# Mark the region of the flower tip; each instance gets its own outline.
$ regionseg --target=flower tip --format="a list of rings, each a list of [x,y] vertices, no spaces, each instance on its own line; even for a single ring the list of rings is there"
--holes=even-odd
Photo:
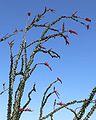
[[[45,62],[44,65],[49,66],[48,62]]]
[[[79,34],[77,32],[73,30],[69,30],[69,32],[74,34],[77,35]]]
[[[66,45],[69,45],[69,41],[67,39],[66,41]]]
[[[65,104],[61,102],[60,102],[58,103],[57,104],[57,105],[62,106]]]
[[[62,80],[58,77],[57,76],[57,80],[62,84]]]
[[[86,21],[91,22],[91,19],[89,18],[85,18]]]
[[[86,25],[87,29],[87,30],[91,27],[88,25],[90,24]]]
[[[31,16],[31,12],[28,12],[27,15],[30,16]]]
[[[46,65],[52,72],[52,69],[48,63],[46,62],[43,64]]]

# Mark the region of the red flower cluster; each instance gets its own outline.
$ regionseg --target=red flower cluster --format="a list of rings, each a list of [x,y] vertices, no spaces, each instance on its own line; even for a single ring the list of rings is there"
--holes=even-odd
[[[52,72],[52,69],[48,63],[46,62],[43,64],[46,65]]]
[[[91,19],[89,18],[85,18],[86,21],[91,22]]]
[[[79,34],[77,32],[73,30],[69,30],[69,32],[74,34],[77,35]]]
[[[29,108],[23,109],[25,108],[19,108],[19,112],[28,111],[28,112],[32,112],[34,111]]]
[[[91,19],[89,18],[85,18],[86,21],[91,22]],[[90,24],[86,25],[87,29],[91,28],[90,27],[89,25]]]

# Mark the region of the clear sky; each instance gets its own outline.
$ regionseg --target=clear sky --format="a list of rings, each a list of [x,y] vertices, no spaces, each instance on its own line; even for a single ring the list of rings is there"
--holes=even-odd
[[[88,31],[84,26],[74,23],[76,22],[66,22],[66,28],[75,30],[77,31],[79,35],[78,36],[72,35],[69,36],[70,44],[69,46],[66,46],[64,40],[60,38],[49,42],[48,44],[48,48],[52,47],[61,55],[61,59],[52,59],[48,56],[43,54],[39,54],[36,58],[35,60],[44,62],[47,61],[51,66],[53,70],[52,72],[48,69],[43,66],[38,67],[33,74],[31,78],[28,82],[25,90],[25,94],[22,100],[22,107],[24,103],[27,99],[26,95],[29,90],[30,90],[33,83],[35,82],[37,86],[37,93],[33,94],[32,96],[32,100],[29,106],[27,106],[35,110],[32,114],[27,112],[23,114],[20,120],[28,120],[32,119],[37,120],[38,113],[39,110],[40,100],[43,94],[44,89],[48,86],[49,83],[56,79],[56,77],[60,77],[63,81],[63,85],[61,87],[59,84],[55,86],[57,87],[59,93],[61,93],[60,96],[60,100],[57,101],[60,101],[65,102],[76,99],[81,99],[86,98],[88,97],[90,92],[96,84],[96,37],[95,39],[96,33],[96,1],[94,0],[0,0],[0,38],[6,34],[7,33],[11,33],[13,32],[15,28],[23,28],[26,22],[27,16],[26,18],[26,14],[29,10],[30,11],[32,12],[32,16],[34,16],[43,10],[45,6],[48,7],[52,8],[56,10],[56,14],[51,14],[47,19],[49,22],[62,15],[71,15],[74,11],[78,11],[78,15],[82,16],[83,17],[88,17],[92,19],[92,21],[90,25],[90,29]],[[8,82],[9,62],[9,47],[6,40],[6,42],[0,43],[0,92],[2,89],[2,85],[5,81],[6,82],[6,86],[8,86]],[[4,95],[0,96],[0,120],[6,120],[6,113],[7,95],[7,91]],[[60,119],[62,115],[62,120],[71,120],[73,114],[68,111],[66,112],[65,110],[61,110],[61,113],[57,113],[55,119],[56,120]],[[47,106],[46,104],[45,114],[49,111],[52,106],[51,102],[57,97],[55,96],[53,96],[49,101]],[[28,38],[28,41],[30,41],[32,37],[38,37],[37,32],[36,30],[36,33],[32,34],[31,36],[31,32]],[[93,117],[89,120],[95,120],[96,118],[96,112],[95,112]],[[14,39],[18,42],[21,36],[18,36]],[[13,49],[17,50],[17,46]],[[11,41],[15,38],[10,38]],[[19,80],[18,78],[17,81]]]

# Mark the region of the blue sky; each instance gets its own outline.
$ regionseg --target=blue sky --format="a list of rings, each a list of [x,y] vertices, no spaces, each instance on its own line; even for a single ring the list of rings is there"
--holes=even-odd
[[[80,99],[88,97],[91,90],[92,90],[96,83],[96,72],[95,74],[96,68],[96,42],[95,38],[96,32],[96,17],[95,13],[96,9],[96,1],[94,0],[79,0],[81,1],[73,0],[20,0],[8,0],[1,0],[0,3],[0,38],[6,34],[7,33],[11,33],[13,32],[15,28],[23,28],[26,22],[27,18],[26,13],[29,11],[33,12],[31,18],[43,10],[45,6],[52,8],[56,10],[56,14],[52,14],[45,19],[49,22],[62,15],[71,15],[74,11],[78,11],[78,15],[82,16],[83,17],[88,17],[92,19],[92,21],[90,24],[90,29],[88,30],[83,26],[74,22],[69,22],[69,20],[65,23],[66,27],[77,31],[79,35],[77,36],[73,35],[69,35],[70,42],[70,46],[66,46],[64,40],[60,38],[57,39],[49,42],[45,45],[49,48],[52,47],[61,55],[61,59],[51,59],[49,56],[42,54],[37,55],[35,59],[37,61],[41,61],[43,62],[48,61],[48,62],[51,66],[53,70],[52,72],[43,66],[39,66],[34,72],[32,76],[27,83],[25,91],[25,95],[24,95],[22,104],[27,100],[26,97],[27,92],[31,89],[31,85],[35,82],[37,85],[37,93],[33,94],[32,96],[32,100],[29,106],[27,106],[35,110],[32,114],[27,112],[23,114],[20,120],[30,119],[31,118],[37,120],[38,112],[38,108],[40,104],[40,100],[43,94],[44,89],[48,86],[49,83],[56,79],[56,77],[60,77],[63,81],[63,85],[61,87],[59,84],[55,86],[61,94],[60,95],[60,101],[66,102],[72,100],[76,99]],[[0,69],[1,67],[0,74],[0,92],[2,89],[2,85],[5,81],[6,82],[6,86],[8,86],[8,82],[9,62],[9,47],[6,40],[6,42],[0,43]],[[0,96],[0,103],[2,103],[0,107],[0,120],[5,120],[6,118],[6,113],[5,115],[7,100],[7,93],[3,94],[5,95]],[[64,111],[66,110],[61,110],[61,113],[56,114],[55,120],[59,120],[62,114],[64,118],[61,119],[66,120],[65,119],[71,120],[72,115],[74,115],[69,112]],[[22,37],[18,35],[18,36],[14,38],[10,38],[9,41],[14,39],[17,41],[14,50],[15,50],[14,54],[16,52],[19,41]],[[40,32],[39,30],[32,34],[28,34],[28,39],[29,43],[32,37],[36,38]],[[46,107],[45,112],[47,112],[51,107],[51,101],[55,99],[57,97],[53,96],[49,101],[48,105]],[[89,120],[95,120],[95,115]]]

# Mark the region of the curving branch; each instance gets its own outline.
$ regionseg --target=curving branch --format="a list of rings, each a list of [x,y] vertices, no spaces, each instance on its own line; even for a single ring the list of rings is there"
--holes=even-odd
[[[23,107],[24,110],[27,106],[28,106],[31,101],[31,96],[32,92],[36,92],[36,84],[34,82],[34,84],[31,91],[28,93],[28,100]],[[22,110],[19,114],[19,119],[20,117],[23,112]]]
[[[55,91],[52,92],[47,95],[48,92],[51,88],[56,82],[60,82],[61,83],[60,79],[57,78],[57,79],[48,86],[45,91],[43,95],[43,97],[41,103],[40,111],[39,120],[43,120],[41,119],[43,114],[43,109],[45,105],[46,104],[48,99],[51,95],[55,93]]]
[[[80,120],[79,119],[76,112],[72,109],[68,107],[65,107],[66,109],[70,111],[75,115],[76,119],[76,120]]]

